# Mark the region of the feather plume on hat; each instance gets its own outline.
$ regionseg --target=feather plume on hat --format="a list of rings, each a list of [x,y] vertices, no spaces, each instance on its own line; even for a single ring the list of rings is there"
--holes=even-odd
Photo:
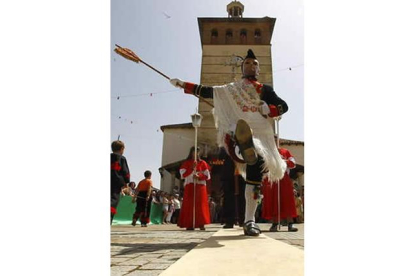
[[[250,48],[247,53],[247,57],[246,55],[245,59],[249,58],[256,59],[257,59],[252,50]]]

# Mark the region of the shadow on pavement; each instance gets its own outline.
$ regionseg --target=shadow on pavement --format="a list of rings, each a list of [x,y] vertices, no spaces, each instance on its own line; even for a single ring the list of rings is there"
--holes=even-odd
[[[116,254],[114,255],[120,255],[136,253],[142,253],[155,252],[165,250],[173,250],[184,249],[188,251],[194,248],[194,247],[199,244],[195,242],[191,242],[187,243],[156,243],[158,244],[150,243],[111,243],[111,247],[112,246],[126,247],[123,249]]]
[[[266,237],[250,237],[246,236],[243,234],[240,235],[236,236],[213,236],[209,238],[208,242],[205,242],[201,243],[199,247],[193,249],[195,249],[195,250],[199,249],[208,248],[219,248],[225,246],[223,245],[218,243],[221,241],[228,241],[232,240],[234,241],[238,240],[255,239],[266,239]]]

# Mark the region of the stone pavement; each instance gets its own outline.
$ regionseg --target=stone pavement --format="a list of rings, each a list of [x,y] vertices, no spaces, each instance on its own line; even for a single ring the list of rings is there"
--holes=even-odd
[[[137,275],[158,275],[164,271],[197,245],[205,241],[223,227],[219,224],[206,225],[206,231],[194,230],[196,231],[188,231],[179,228],[175,225],[149,225],[147,228],[138,226],[134,227],[127,225],[117,225],[111,227],[111,276],[126,275],[130,276]],[[303,235],[304,224],[298,224],[294,225],[300,230],[297,232],[287,232],[287,227],[282,227],[281,232],[267,232],[271,224],[259,224],[265,236],[286,243],[303,250],[304,246],[303,240],[304,234]],[[235,229],[240,232],[240,228],[235,225]],[[253,237],[246,237],[250,239]]]

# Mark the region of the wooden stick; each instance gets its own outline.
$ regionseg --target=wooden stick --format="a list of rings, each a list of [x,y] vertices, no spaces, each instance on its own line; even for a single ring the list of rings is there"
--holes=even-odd
[[[147,66],[161,75],[169,80],[170,80],[170,78],[164,74],[153,67],[142,60],[140,61]]]
[[[214,108],[214,105],[209,102],[203,98],[195,95],[193,95],[200,99],[207,104],[213,108]]]

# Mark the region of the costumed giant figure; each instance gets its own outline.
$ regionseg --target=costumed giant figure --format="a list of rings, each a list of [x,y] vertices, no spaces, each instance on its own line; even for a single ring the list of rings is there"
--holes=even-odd
[[[282,178],[286,169],[286,164],[280,156],[275,143],[273,126],[274,122],[273,118],[280,116],[289,110],[286,102],[277,96],[272,87],[258,82],[257,78],[260,72],[259,62],[250,48],[242,64],[243,79],[225,85],[209,87],[182,81],[178,79],[170,79],[172,85],[183,88],[185,93],[192,94],[205,98],[213,98],[214,104],[213,114],[218,132],[218,145],[224,147],[228,153],[236,162],[238,169],[246,180],[245,196],[246,200],[244,235],[257,236],[262,232],[255,222],[255,213],[258,204],[257,200],[263,178],[275,181]],[[237,145],[243,158],[238,158],[235,151]]]

